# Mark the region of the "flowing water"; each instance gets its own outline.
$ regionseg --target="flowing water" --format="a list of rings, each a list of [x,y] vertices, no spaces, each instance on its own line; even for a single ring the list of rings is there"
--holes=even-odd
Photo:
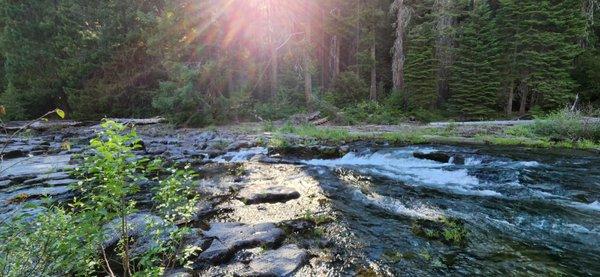
[[[365,149],[350,153],[341,158],[329,160],[302,160],[325,190],[348,233],[344,234],[360,245],[349,246],[351,255],[365,259],[392,274],[420,275],[424,274],[547,275],[600,275],[600,156],[591,153],[555,150],[535,150],[515,148],[406,147],[402,148]],[[415,222],[431,220],[435,221],[442,217],[460,220],[468,232],[465,245],[454,245],[417,236],[413,231]],[[466,158],[464,164],[444,163],[414,158],[412,153],[441,151]]]

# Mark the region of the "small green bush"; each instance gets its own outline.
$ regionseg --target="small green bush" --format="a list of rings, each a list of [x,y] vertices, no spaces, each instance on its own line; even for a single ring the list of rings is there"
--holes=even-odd
[[[371,124],[380,124],[384,125],[393,124],[397,124],[404,120],[404,116],[399,110],[395,110],[373,101],[365,101],[343,109],[343,115],[346,122],[351,125],[364,123]]]
[[[286,90],[280,90],[276,96],[275,99],[261,103],[258,103],[255,108],[257,116],[264,120],[268,120],[272,121],[277,120],[284,119],[296,114],[303,112],[302,106],[295,104],[291,92]]]
[[[369,92],[369,88],[365,81],[357,74],[352,71],[347,71],[341,73],[333,82],[331,90],[325,94],[325,97],[328,102],[339,108],[344,108],[360,102],[368,98]]]
[[[588,140],[596,142],[600,142],[600,123],[596,121],[592,121],[585,118],[579,113],[570,111],[565,109],[551,114],[542,118],[536,119],[534,124],[531,126],[531,130],[535,135],[547,137],[554,141],[577,141]]]

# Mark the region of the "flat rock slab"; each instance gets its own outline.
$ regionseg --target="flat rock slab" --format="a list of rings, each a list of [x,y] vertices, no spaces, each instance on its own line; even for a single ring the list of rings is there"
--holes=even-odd
[[[0,177],[15,177],[29,175],[35,175],[37,176],[65,170],[71,168],[69,162],[71,159],[71,155],[55,155],[53,156],[41,156],[20,158],[5,160],[0,167]]]
[[[306,250],[300,248],[296,245],[292,244],[283,246],[279,249],[266,251],[264,254],[251,261],[248,265],[247,271],[235,275],[241,276],[289,276],[305,264],[308,258],[308,254]]]
[[[19,190],[6,194],[0,194],[0,206],[1,206],[7,203],[16,202],[22,201],[30,199],[38,199],[44,197],[56,197],[70,193],[71,189],[67,186],[57,186],[53,187],[38,187],[26,189]]]
[[[293,189],[288,187],[282,186],[260,185],[252,185],[241,190],[238,195],[237,198],[247,204],[273,203],[286,202],[290,200],[296,199],[300,197],[300,193]]]
[[[211,225],[209,230],[203,232],[203,236],[214,239],[209,247],[199,255],[197,261],[201,263],[210,263],[215,264],[229,260],[236,252],[242,249],[251,248],[259,246],[273,246],[281,242],[284,237],[284,231],[271,223],[267,223],[252,225],[247,225],[239,223],[215,223]]]
[[[169,240],[170,234],[176,231],[177,227],[169,224],[159,217],[148,213],[138,213],[126,216],[126,220],[128,229],[128,235],[136,240],[131,247],[131,255],[135,257],[139,256],[159,246],[159,243]],[[102,245],[105,249],[115,245],[121,238],[121,222],[120,218],[116,218],[103,226],[104,241],[103,241]]]

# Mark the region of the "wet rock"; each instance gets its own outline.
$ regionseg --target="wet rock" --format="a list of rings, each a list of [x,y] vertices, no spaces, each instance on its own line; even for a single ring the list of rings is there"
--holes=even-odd
[[[416,158],[421,159],[430,160],[442,163],[447,163],[451,160],[451,156],[445,153],[439,152],[426,153],[418,152],[414,152],[413,155]]]
[[[281,242],[284,237],[284,233],[282,229],[278,228],[273,224],[267,223],[252,225],[247,225],[239,223],[213,223],[209,230],[203,233],[204,237],[213,238],[212,242],[208,248],[198,256],[197,263],[210,263],[215,264],[229,260],[236,252],[242,249],[251,248],[263,245],[266,246],[273,246]]]
[[[253,157],[248,161],[253,162],[254,162],[270,164],[275,164],[280,162],[281,160],[282,159],[273,158],[263,154],[260,154]]]
[[[300,193],[293,189],[288,187],[283,186],[263,185],[254,185],[245,188],[241,190],[237,196],[237,198],[247,204],[274,203],[282,202],[286,202],[290,200],[296,199],[300,197]]]
[[[213,140],[207,144],[207,146],[204,150],[212,151],[217,150],[222,151],[226,149],[232,142],[233,141],[225,140]]]
[[[70,193],[71,189],[66,186],[57,186],[55,187],[38,187],[26,189],[18,190],[6,195],[0,195],[0,202],[6,202],[10,203],[15,202],[19,202],[30,199],[38,199],[44,197],[53,197],[62,196]]]
[[[251,261],[248,265],[248,271],[237,274],[239,276],[289,276],[305,264],[308,258],[308,254],[306,250],[300,248],[296,245],[287,245],[275,250],[271,250],[267,251],[262,255]]]
[[[303,219],[294,219],[296,220],[292,220],[281,223],[283,227],[290,232],[299,233],[305,233],[313,229],[316,225],[314,221],[307,220]]]
[[[0,177],[7,176],[11,176],[12,179],[24,176],[28,177],[32,176],[34,177],[59,171],[63,171],[71,167],[69,163],[72,155],[55,155],[53,156],[33,157],[29,157],[6,160],[0,165]],[[25,179],[31,179],[30,177]]]
[[[465,163],[465,157],[461,155],[455,155],[451,158],[450,162],[457,165],[464,165]]]
[[[232,143],[228,146],[226,147],[225,151],[233,151],[238,150],[244,148],[250,148],[254,145],[251,142],[243,140],[239,141],[237,141]]]
[[[188,272],[184,269],[173,269],[166,271],[163,275],[163,277],[192,277],[193,275]]]
[[[136,213],[126,217],[129,237],[133,238],[134,242],[130,248],[132,257],[139,256],[158,246],[160,242],[166,241],[170,238],[170,234],[176,231],[177,227],[169,224],[159,217],[148,213]],[[121,218],[117,218],[103,226],[104,241],[103,241],[102,245],[105,249],[114,246],[121,238]]]
[[[32,179],[27,180],[22,183],[24,185],[28,185],[45,182],[46,181],[58,180],[69,179],[69,174],[65,172],[52,172],[54,173],[43,174]],[[63,184],[75,183],[73,182],[68,182],[64,183],[63,181]]]

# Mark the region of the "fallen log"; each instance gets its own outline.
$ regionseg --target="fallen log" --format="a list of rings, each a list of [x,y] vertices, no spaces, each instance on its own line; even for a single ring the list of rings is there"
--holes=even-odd
[[[148,125],[164,123],[166,119],[162,117],[154,117],[152,118],[135,119],[131,118],[110,118],[107,120],[111,120],[116,122],[119,123],[127,125]]]
[[[82,122],[67,120],[51,120],[49,121],[39,120],[32,123],[28,121],[17,121],[9,122],[5,124],[0,126],[4,131],[9,132],[14,132],[24,128],[39,131],[44,131],[54,129],[64,129],[62,128],[81,126]]]

